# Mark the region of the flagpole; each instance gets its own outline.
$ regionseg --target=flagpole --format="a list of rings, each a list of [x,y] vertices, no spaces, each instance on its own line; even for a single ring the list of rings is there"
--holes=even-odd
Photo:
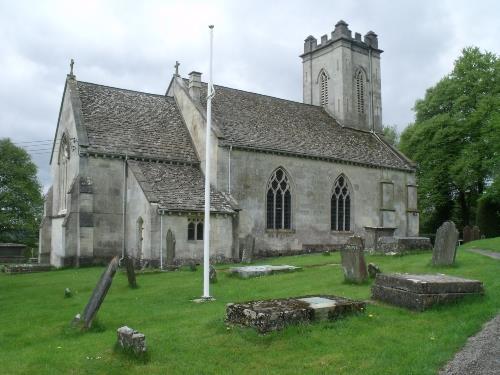
[[[207,93],[207,113],[205,155],[205,200],[204,223],[204,253],[203,272],[204,270],[203,279],[203,299],[211,299],[209,288],[209,271],[210,263],[209,265],[210,247],[210,176],[211,168],[210,164],[211,154],[211,144],[210,140],[211,132],[211,103],[213,95],[212,70],[213,29],[213,25],[209,25],[210,33],[210,48],[209,71],[209,79]]]

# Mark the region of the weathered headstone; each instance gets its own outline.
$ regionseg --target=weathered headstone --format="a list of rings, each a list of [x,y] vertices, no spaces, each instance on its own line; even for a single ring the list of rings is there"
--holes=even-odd
[[[433,253],[432,261],[433,265],[452,265],[455,260],[457,244],[459,233],[455,225],[452,221],[446,221],[437,230]]]
[[[65,288],[64,292],[64,296],[65,298],[69,298],[72,297],[72,290],[71,292],[70,288]]]
[[[117,342],[123,349],[132,351],[136,355],[141,355],[147,351],[146,340],[145,335],[127,326],[124,326],[117,329]]]
[[[472,231],[472,239],[473,241],[481,239],[480,230],[478,226],[473,226]]]
[[[359,312],[363,312],[365,308],[365,303],[331,295],[314,295],[291,298],[255,301],[233,304],[235,303],[226,304],[226,323],[252,327],[256,328],[261,333],[283,329],[285,326],[313,321],[332,320]]]
[[[364,257],[364,241],[362,237],[358,236],[350,236],[347,243],[341,250],[341,261],[344,274],[345,280],[349,282],[360,283],[364,282],[368,277],[366,264]]]
[[[209,282],[212,284],[217,282],[217,272],[214,266],[212,265],[210,265],[209,272]]]
[[[455,301],[469,295],[481,295],[484,293],[482,281],[472,280],[440,274],[434,275],[398,274],[378,274],[372,288],[372,298],[381,301],[398,306],[408,308],[413,310],[422,311],[434,305],[447,303]]]
[[[91,328],[92,322],[100,307],[112,283],[112,281],[118,267],[118,258],[116,255],[110,262],[107,268],[101,276],[82,314],[78,314],[73,321],[74,325],[82,324],[82,328],[86,329]]]
[[[370,278],[375,278],[377,274],[381,273],[381,271],[379,267],[375,264],[373,263],[369,263],[368,266],[368,273]]]
[[[463,229],[463,243],[466,243],[472,241],[472,230],[470,226],[466,225]]]
[[[274,266],[268,265],[260,265],[256,266],[234,267],[229,269],[229,275],[234,276],[245,279],[254,277],[265,276],[273,274],[280,273],[293,272],[301,269],[300,267],[285,265]]]
[[[126,270],[128,281],[129,287],[133,288],[137,288],[136,276],[135,271],[134,259],[129,257],[127,254],[123,259]]]
[[[244,245],[242,254],[242,258],[241,262],[244,263],[251,263],[253,259],[253,255],[255,246],[255,238],[250,234],[248,234],[245,238],[244,242],[243,246]]]

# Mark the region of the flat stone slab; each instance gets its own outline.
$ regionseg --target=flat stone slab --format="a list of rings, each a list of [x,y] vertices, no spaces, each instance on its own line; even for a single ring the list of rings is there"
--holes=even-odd
[[[229,269],[229,274],[241,278],[245,279],[255,277],[264,276],[272,274],[288,272],[292,272],[303,269],[301,267],[297,267],[288,265],[273,266],[269,265],[261,265],[259,266],[251,266],[237,267],[233,267]]]
[[[420,311],[422,311],[434,305],[455,301],[469,295],[481,295],[485,292],[481,281],[468,279],[440,274],[430,275],[402,274],[378,274],[372,289],[372,298],[398,306]]]
[[[364,311],[366,303],[336,296],[330,295],[313,295],[311,296],[306,296],[283,299],[261,300],[234,304],[234,303],[227,304],[225,321],[227,323],[256,328],[260,333],[264,333],[282,329],[288,325],[298,324],[312,321],[331,320],[335,320],[341,317]]]
[[[53,269],[51,265],[49,264],[34,264],[28,263],[30,264],[18,264],[4,265],[3,270],[5,273],[10,274],[22,274],[27,273],[42,272],[49,271]]]
[[[376,249],[377,252],[386,253],[391,253],[402,254],[432,250],[432,245],[430,239],[426,237],[390,237],[384,236],[378,238]]]

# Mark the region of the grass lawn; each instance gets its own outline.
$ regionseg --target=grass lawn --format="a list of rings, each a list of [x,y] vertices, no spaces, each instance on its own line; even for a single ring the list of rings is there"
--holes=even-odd
[[[434,268],[429,265],[431,254],[427,253],[400,257],[368,256],[367,261],[376,263],[386,272],[444,273],[483,280],[487,294],[481,298],[469,298],[460,303],[436,308],[418,313],[382,304],[369,304],[366,313],[338,321],[297,326],[262,336],[252,329],[226,328],[223,321],[226,303],[248,300],[325,293],[366,300],[370,295],[370,284],[360,286],[344,284],[338,252],[329,256],[310,255],[269,259],[265,263],[305,266],[304,271],[246,280],[228,277],[220,266],[218,283],[211,287],[216,302],[196,304],[189,300],[200,296],[202,289],[202,270],[138,275],[139,289],[128,289],[126,275],[119,272],[98,314],[98,319],[91,331],[82,334],[67,327],[75,314],[82,311],[103,269],[99,268],[70,269],[29,275],[0,275],[0,373],[63,374],[279,374],[435,374],[465,342],[467,337],[475,333],[500,310],[500,263],[487,257],[460,250],[454,267]],[[146,334],[150,353],[148,362],[140,362],[114,350],[117,327],[128,325]],[[72,298],[64,299],[64,290],[67,286],[75,292]],[[494,239],[491,246],[500,251],[499,239]]]
[[[467,249],[475,248],[493,251],[498,252],[500,252],[500,236],[495,238],[478,240],[469,242],[463,245],[462,248]]]

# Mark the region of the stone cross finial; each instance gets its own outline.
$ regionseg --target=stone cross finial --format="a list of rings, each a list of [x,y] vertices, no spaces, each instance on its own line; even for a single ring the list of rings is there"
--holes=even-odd
[[[72,58],[70,61],[70,75],[73,76],[73,71],[74,61]]]
[[[177,60],[174,66],[175,68],[175,76],[179,76],[179,66],[180,64]]]

